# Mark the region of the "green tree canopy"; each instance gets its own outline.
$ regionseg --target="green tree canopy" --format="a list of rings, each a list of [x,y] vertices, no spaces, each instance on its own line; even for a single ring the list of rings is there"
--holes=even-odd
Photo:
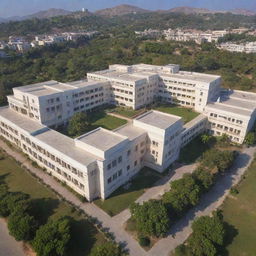
[[[218,255],[218,248],[224,244],[225,231],[224,224],[222,218],[219,213],[214,212],[213,217],[205,216],[199,218],[193,222],[192,227],[193,232],[191,236],[188,240],[188,246],[192,253],[192,255],[199,256],[213,256]]]
[[[56,221],[51,221],[46,224],[42,226],[37,230],[36,235],[32,244],[34,249],[36,252],[38,256],[61,256],[65,255],[67,250],[68,244],[70,240],[70,221],[66,218],[62,218]]]
[[[8,221],[8,228],[10,233],[17,241],[21,241],[22,240],[27,241],[32,240],[34,236],[37,228],[38,228],[38,224],[34,218],[34,217],[20,210],[14,212],[9,216]]]
[[[171,190],[163,195],[163,202],[167,205],[170,210],[174,210],[174,212],[178,215],[182,214],[183,212],[189,208],[189,207],[194,206],[198,203],[200,196],[201,191],[199,186],[194,178],[191,174],[185,174],[181,179],[171,182]]]
[[[147,202],[144,202],[142,205],[134,203],[130,208],[132,216],[136,221],[137,228],[142,234],[146,235],[155,236],[157,237],[164,236],[169,229],[170,225],[170,223],[167,211],[162,201],[158,200],[151,200]]]
[[[73,136],[77,136],[81,135],[87,131],[88,130],[89,120],[88,122],[88,117],[86,113],[80,112],[81,113],[77,113],[70,119],[68,127],[68,131],[69,135]]]

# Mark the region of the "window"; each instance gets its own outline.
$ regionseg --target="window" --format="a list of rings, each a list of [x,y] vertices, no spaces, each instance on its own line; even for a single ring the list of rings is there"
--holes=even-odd
[[[135,150],[136,151],[138,151],[138,145],[136,145]]]
[[[130,165],[127,166],[127,171],[129,171],[130,167]]]
[[[113,176],[113,180],[117,179],[117,174],[116,172]]]
[[[119,156],[118,161],[118,163],[121,163],[122,161],[122,156]]]
[[[117,165],[117,161],[115,160],[113,160],[112,163],[112,167],[115,167]]]
[[[134,166],[137,166],[137,159],[134,163]]]
[[[127,152],[127,156],[129,156],[131,154],[131,150],[128,150]]]
[[[108,183],[109,184],[110,184],[112,180],[111,176],[110,179],[109,177],[107,181]]]
[[[122,170],[119,170],[118,172],[118,176],[121,176],[122,174]]]
[[[108,164],[107,166],[107,170],[110,170],[111,168],[111,164]]]

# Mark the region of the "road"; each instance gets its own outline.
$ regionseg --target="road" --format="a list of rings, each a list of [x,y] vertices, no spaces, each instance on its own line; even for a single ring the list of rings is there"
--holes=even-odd
[[[25,254],[23,251],[23,245],[21,242],[17,242],[13,237],[9,235],[8,228],[6,222],[1,217],[0,222],[0,256],[25,256]]]

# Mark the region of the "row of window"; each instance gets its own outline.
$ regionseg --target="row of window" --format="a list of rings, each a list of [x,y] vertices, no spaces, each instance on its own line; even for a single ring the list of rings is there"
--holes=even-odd
[[[238,124],[243,124],[243,121],[238,119],[233,118],[221,115],[216,114],[214,113],[210,113],[210,117],[219,118],[224,120],[227,121]]]
[[[57,157],[52,154],[40,146],[35,144],[36,143],[29,141],[31,140],[23,135],[21,135],[21,139],[26,142],[26,143],[30,145],[39,152],[49,158],[53,161],[57,163],[63,167],[69,170],[76,175],[81,178],[83,177],[83,172],[80,171],[73,167],[69,164]]]
[[[122,169],[120,170],[114,174],[110,177],[109,177],[107,181],[108,183],[109,184],[114,181],[119,177],[122,175]]]
[[[92,89],[79,92],[80,93],[75,93],[71,96],[73,96],[73,98],[81,97],[87,94],[87,95],[93,93],[98,92],[103,90],[103,87],[99,87],[99,88]]]

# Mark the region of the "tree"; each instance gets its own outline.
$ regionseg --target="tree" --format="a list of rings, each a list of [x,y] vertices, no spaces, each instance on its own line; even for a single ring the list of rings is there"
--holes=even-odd
[[[26,194],[18,192],[9,192],[5,194],[5,195],[0,201],[0,215],[4,217],[6,217],[10,215],[13,212],[17,210],[24,210],[28,208],[29,207],[28,200],[29,196]]]
[[[199,256],[214,256],[218,254],[218,248],[224,245],[225,230],[223,221],[221,213],[215,212],[212,217],[204,216],[199,218],[193,222],[192,227],[193,232],[191,236],[188,240],[188,246],[192,253],[192,255]]]
[[[8,228],[10,233],[17,241],[21,241],[22,240],[27,241],[32,240],[34,236],[37,228],[38,228],[38,224],[34,218],[34,217],[22,211],[15,211],[9,216],[8,221]]]
[[[213,183],[214,178],[212,174],[207,170],[201,167],[200,169],[200,167],[194,171],[193,175],[203,189],[203,190],[207,191],[211,186]]]
[[[80,112],[81,113],[77,113],[70,119],[68,127],[68,133],[72,136],[77,136],[81,135],[87,131],[89,123],[87,114]]]
[[[121,251],[120,247],[111,242],[108,242],[101,245],[94,247],[91,252],[90,256],[121,256]]]
[[[167,206],[170,211],[173,210],[176,215],[180,215],[186,210],[192,206],[194,206],[198,203],[200,196],[201,191],[200,187],[197,183],[193,176],[190,174],[185,174],[181,179],[171,182],[171,190],[163,195],[163,201]]]
[[[246,135],[245,140],[245,144],[249,146],[251,146],[255,144],[256,142],[256,134],[254,132],[250,132]]]
[[[213,138],[214,137],[208,134],[204,134],[202,135],[201,136],[201,140],[204,144],[208,144]]]
[[[164,236],[169,229],[170,225],[170,223],[167,211],[162,201],[158,200],[151,200],[147,202],[144,202],[142,205],[138,204],[132,204],[130,208],[132,217],[133,218],[135,219],[138,231],[144,235],[156,236],[157,237]]]
[[[49,256],[47,255],[56,256],[62,256],[66,254],[68,244],[70,240],[70,221],[66,218],[62,218],[56,221],[51,221],[46,224],[42,226],[37,230],[36,235],[32,244],[34,249],[36,252],[38,256]]]
[[[217,171],[223,171],[229,168],[232,164],[234,160],[234,155],[233,151],[226,150],[222,151],[216,149],[212,149],[205,152],[202,157],[201,163],[205,168],[212,169],[217,168]]]

